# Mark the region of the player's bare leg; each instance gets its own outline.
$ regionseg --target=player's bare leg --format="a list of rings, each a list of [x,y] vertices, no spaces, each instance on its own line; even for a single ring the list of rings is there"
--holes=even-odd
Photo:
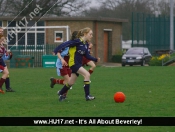
[[[2,72],[2,76],[0,80],[0,93],[4,94],[4,92],[2,88],[3,85],[5,81],[8,76],[9,72],[7,68],[5,68],[2,66],[0,66],[0,71]]]
[[[89,61],[87,64],[89,66],[90,66],[89,72],[91,75],[96,67],[95,63],[93,61]]]

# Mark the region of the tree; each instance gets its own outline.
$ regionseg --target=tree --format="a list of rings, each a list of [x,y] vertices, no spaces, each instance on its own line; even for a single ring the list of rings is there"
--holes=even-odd
[[[170,14],[170,5],[169,1],[166,1],[162,0],[158,3],[158,7],[157,8],[159,9],[157,9],[159,13],[159,14],[167,16],[171,15]],[[174,11],[175,11],[175,10],[174,9]]]
[[[132,12],[139,12],[146,13],[150,13],[152,14],[153,12],[150,5],[151,4],[151,0],[106,0],[102,1],[99,0],[99,2],[101,2],[102,6],[97,9],[91,9],[85,12],[84,11],[84,16],[90,16],[99,17],[97,16],[106,17],[111,17],[115,18],[128,19],[129,21],[128,23],[124,23],[123,26],[123,39],[127,39],[125,40],[131,39],[131,28],[132,16]]]
[[[83,7],[88,3],[86,2],[81,2],[81,4],[79,0],[0,0],[0,6],[2,7],[6,7],[6,11],[4,8],[3,15],[1,12],[1,17],[2,15],[9,16],[17,16],[15,15],[22,16],[27,16],[37,8],[39,8],[40,9],[38,13],[34,15],[39,16],[41,16],[40,17],[45,15],[46,16],[72,16],[70,15],[74,12],[77,12],[83,9]],[[1,1],[2,1],[2,5],[1,2]]]
[[[9,8],[10,2],[9,0],[0,0],[0,16],[5,16],[6,15]]]

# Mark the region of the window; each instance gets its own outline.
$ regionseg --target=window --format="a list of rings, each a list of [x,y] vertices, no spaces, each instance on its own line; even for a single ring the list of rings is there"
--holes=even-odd
[[[44,45],[44,35],[46,34],[42,33],[37,33],[37,44],[40,45]]]
[[[8,34],[7,37],[8,41],[7,39],[8,45],[7,49],[11,49],[12,47],[15,48],[14,45],[15,47],[16,39],[16,35],[14,34]]]
[[[10,29],[8,29],[7,32],[7,39],[8,45],[7,49],[14,48],[16,48],[14,46],[16,42],[16,37],[17,39],[15,32],[14,34],[14,30]],[[8,21],[8,27],[16,27],[16,21]]]
[[[10,49],[11,47],[16,48],[16,46],[21,46],[25,48],[23,49],[38,49],[38,46],[44,48],[45,40],[44,35],[45,37],[45,31],[43,27],[42,29],[36,28],[32,28],[31,30],[31,27],[35,27],[44,26],[44,21],[40,21],[36,23],[35,21],[31,21],[26,23],[25,21],[8,21],[8,27],[10,27],[11,28],[7,30],[8,41],[8,45],[7,49]]]
[[[30,31],[34,31],[36,30],[30,27],[35,27],[36,26],[35,23],[36,25],[35,21],[29,21],[27,24],[28,29],[26,29]]]
[[[38,28],[40,26],[44,26],[44,24],[45,26],[44,21],[38,21],[37,24]],[[40,28],[38,29],[36,30],[38,31],[44,31],[44,28]]]
[[[8,27],[16,27],[16,21],[8,21]]]
[[[17,22],[19,27],[24,27],[25,27],[26,23],[25,25],[25,21],[19,21]],[[25,29],[23,29],[25,28],[21,29],[21,31],[25,31]]]
[[[37,26],[44,26],[44,24],[45,26],[44,21],[38,21],[37,24]]]
[[[0,21],[0,25],[2,28],[2,21]]]
[[[17,37],[18,35],[18,45],[24,45],[25,43],[25,33],[18,33]]]
[[[55,38],[54,36],[55,42],[63,42],[63,31],[55,31]]]
[[[27,42],[27,44],[30,45],[35,45],[35,33],[27,33],[27,39],[28,37]]]

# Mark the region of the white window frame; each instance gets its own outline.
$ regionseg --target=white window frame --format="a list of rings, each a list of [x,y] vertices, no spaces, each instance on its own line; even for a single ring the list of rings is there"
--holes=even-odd
[[[27,43],[27,38],[28,40],[27,34],[30,33],[34,33],[35,35],[35,43],[34,46],[36,51],[37,43],[37,33],[44,33],[44,43],[46,40],[45,41],[46,35],[45,37],[46,33],[45,34],[46,31],[45,30],[41,31],[37,31],[37,28],[34,27],[45,27],[43,26],[37,26],[37,25],[36,21],[35,24],[32,26],[31,27],[27,27],[27,24],[25,24],[25,27],[20,27],[26,30],[22,30],[19,32],[16,31],[16,35],[15,33],[16,37],[17,40],[18,38],[18,33],[25,33],[25,42],[24,45],[26,50],[27,44],[29,46]],[[16,41],[16,44],[11,45],[13,46],[15,46],[13,45],[18,46],[18,41]],[[14,27],[14,30],[18,30],[18,28],[16,27]],[[16,21],[16,25],[17,25],[19,21]],[[7,29],[7,37],[9,32]],[[8,26],[8,22],[7,20],[7,24]],[[8,50],[8,47],[7,48]]]
[[[26,50],[27,44],[27,33],[35,33],[35,49],[36,51],[37,41],[37,33],[44,33],[44,43],[45,45],[42,47],[46,46],[46,42],[45,44],[46,40],[46,29],[49,28],[55,29],[56,28],[60,29],[65,28],[66,30],[66,38],[65,38],[67,42],[69,39],[70,34],[70,30],[69,26],[35,26],[37,25],[30,27],[21,27],[22,29],[26,29],[19,32],[18,27],[4,27],[2,28],[7,29],[7,35],[7,37],[9,33],[12,29],[15,30],[15,34],[17,40],[18,36],[18,33],[25,33],[25,43],[24,45]],[[62,33],[62,40],[58,42],[63,42],[64,37],[63,35],[64,31],[56,31],[52,34],[55,35],[54,33],[56,32],[58,33]],[[11,46],[11,48],[14,46],[16,46],[17,48],[18,44],[18,40],[15,44],[9,45],[7,46]],[[43,31],[39,31],[36,29],[44,29]],[[8,30],[9,28],[10,30],[9,32]],[[40,49],[39,51],[41,51]],[[7,24],[8,26],[8,23]],[[31,30],[28,30],[29,29]]]
[[[64,31],[55,31],[54,34],[54,42],[63,42],[63,37],[64,39],[63,32]],[[60,39],[58,38],[59,36],[57,38],[57,34],[62,34],[60,37]]]

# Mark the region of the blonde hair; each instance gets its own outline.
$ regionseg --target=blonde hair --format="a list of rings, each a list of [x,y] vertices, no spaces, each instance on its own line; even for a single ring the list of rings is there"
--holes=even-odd
[[[3,37],[4,37],[2,33],[0,36],[0,38]],[[1,27],[0,25],[0,29],[5,30]]]
[[[1,47],[2,45],[6,45],[7,43],[7,41],[5,37],[6,36],[0,35],[0,39],[1,45],[0,43]]]
[[[4,35],[0,35],[0,39],[5,38],[5,36]]]
[[[85,28],[84,28],[78,31],[77,38],[79,38],[83,36],[85,35],[83,34],[86,34],[91,31],[91,28],[87,27]]]

